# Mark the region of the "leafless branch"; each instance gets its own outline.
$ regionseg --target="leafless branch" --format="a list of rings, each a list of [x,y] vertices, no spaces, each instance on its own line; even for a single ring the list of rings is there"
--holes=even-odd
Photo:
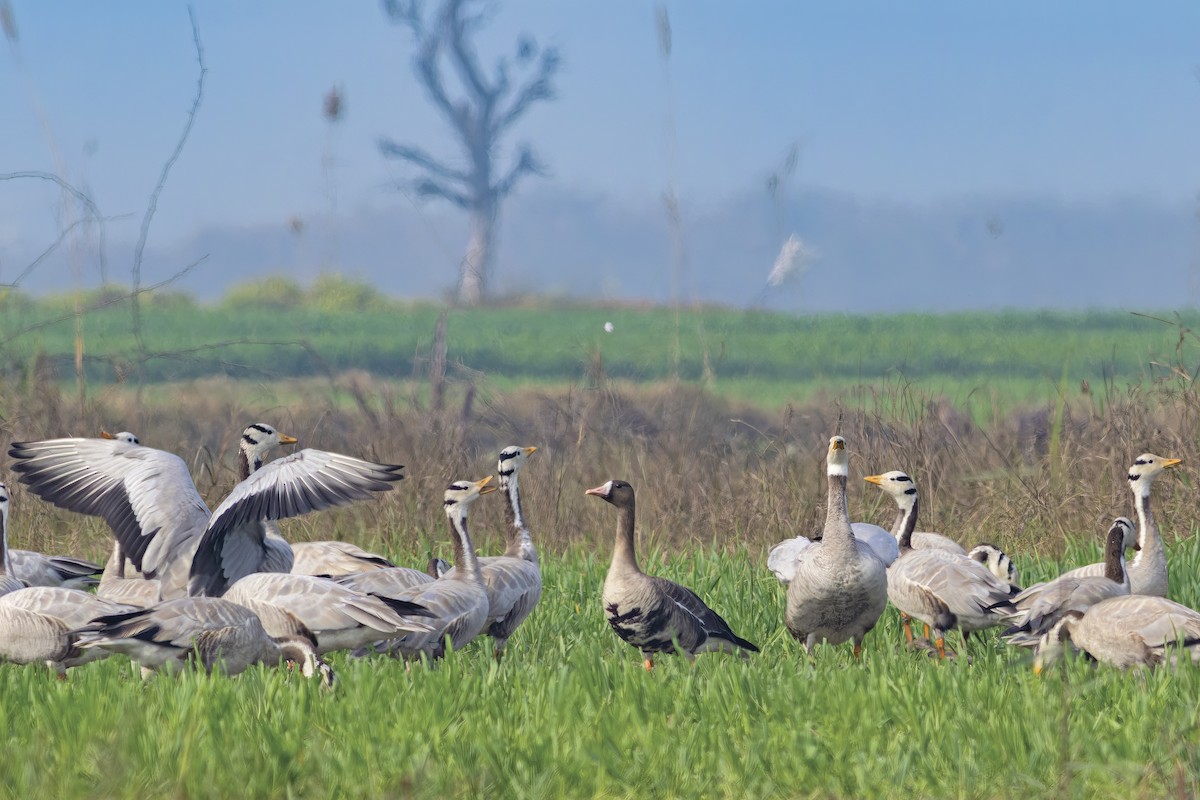
[[[423,198],[435,197],[444,199],[464,209],[472,207],[471,198],[464,193],[429,178],[416,180],[413,184],[413,188],[418,195]]]
[[[463,16],[463,7],[470,0],[447,0],[442,17],[439,23],[445,30],[453,57],[452,61],[464,85],[469,89],[477,104],[486,110],[482,116],[488,117],[497,97],[497,89],[487,83],[475,52],[468,42],[468,25]]]
[[[187,140],[203,96],[205,76],[207,70],[197,22],[193,8],[189,5],[188,10],[199,69],[195,95],[182,132],[172,153],[164,164],[158,181],[150,196],[135,249],[132,270],[132,302],[133,334],[138,344],[139,352],[145,353],[145,345],[141,330],[140,318],[139,291],[141,283],[141,268],[144,250],[153,216],[157,207],[158,200],[172,168],[180,156]]]
[[[425,35],[423,8],[420,0],[384,0],[383,4],[385,12],[392,22],[408,26],[413,32],[415,38],[419,40],[423,39]]]
[[[0,181],[23,179],[35,179],[53,182],[76,198],[81,203],[94,215],[99,216],[99,211],[91,199],[83,192],[70,184],[55,174],[41,171],[24,171],[26,172],[6,173],[0,174]]]
[[[537,74],[526,83],[515,95],[507,110],[499,114],[493,126],[493,134],[499,134],[509,127],[535,102],[553,99],[555,95],[553,79],[561,65],[561,57],[557,48],[545,48],[542,53]]]
[[[52,243],[27,266],[15,279],[7,283],[0,283],[0,287],[17,288],[22,281],[35,271],[38,266],[56,250],[60,247],[74,229],[80,226],[96,221],[104,223],[125,218],[130,215],[120,215],[112,217],[97,217],[89,216],[79,218],[60,232],[57,239]]]
[[[495,190],[496,197],[504,197],[511,193],[520,179],[526,175],[546,175],[546,167],[536,157],[528,145],[522,145],[517,160],[504,177],[496,183]]]
[[[448,166],[439,161],[430,154],[415,146],[398,144],[388,139],[380,139],[378,145],[381,152],[385,157],[402,159],[421,167],[427,171],[444,179],[458,181],[465,183],[469,181],[469,177],[465,171]]]

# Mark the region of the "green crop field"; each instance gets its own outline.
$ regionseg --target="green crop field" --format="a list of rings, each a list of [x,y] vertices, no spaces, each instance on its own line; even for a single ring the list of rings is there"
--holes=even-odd
[[[1003,407],[1051,399],[1065,386],[1077,387],[1084,379],[1096,390],[1148,382],[1193,359],[1196,343],[1185,318],[1164,322],[1123,312],[1006,312],[856,316],[831,314],[806,316],[755,311],[538,304],[449,312],[446,344],[451,376],[485,382],[501,391],[531,385],[571,385],[603,376],[642,382],[674,378],[694,382],[728,398],[774,408],[889,380],[913,382],[928,394],[945,396],[959,406],[974,402]],[[390,303],[378,297],[342,308],[302,301],[266,281],[249,299],[240,295],[209,307],[173,296],[146,298],[141,318],[144,352],[133,337],[129,301],[119,299],[85,314],[82,326],[83,353],[89,380],[101,386],[138,376],[151,385],[215,375],[261,380],[330,375],[360,369],[384,378],[404,380],[422,372],[428,359],[439,309],[432,305]],[[74,378],[75,324],[67,299],[8,298],[0,301],[1,367],[13,374],[39,357],[55,365],[62,380]],[[86,298],[94,306],[104,303],[103,296]]]
[[[142,683],[127,660],[117,657],[74,670],[62,683],[40,668],[0,666],[0,711],[5,737],[4,797],[480,797],[999,797],[1112,798],[1185,796],[1200,781],[1199,668],[1124,673],[1075,659],[1038,678],[1025,656],[988,633],[970,643],[971,659],[940,663],[904,648],[894,609],[869,636],[861,664],[845,648],[821,648],[811,660],[782,628],[783,591],[756,556],[709,552],[665,553],[649,547],[643,566],[692,586],[763,652],[747,661],[712,653],[689,662],[661,656],[653,673],[643,672],[640,655],[607,630],[598,599],[608,554],[578,551],[546,558],[543,602],[511,641],[505,663],[495,665],[487,641],[477,641],[433,668],[377,658],[356,660],[334,655],[340,681],[331,693],[283,671],[258,668],[234,679],[191,672]],[[1171,549],[1173,597],[1193,606],[1200,602],[1200,540],[1192,538]],[[1017,559],[1027,581],[1053,574],[1058,564]],[[1071,565],[1099,556],[1092,548],[1066,554]]]

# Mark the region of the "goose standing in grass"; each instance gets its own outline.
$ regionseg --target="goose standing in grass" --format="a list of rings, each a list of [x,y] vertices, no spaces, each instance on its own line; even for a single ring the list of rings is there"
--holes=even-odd
[[[846,496],[848,473],[848,456],[844,437],[834,436],[830,440],[826,461],[828,484],[827,513],[821,540],[803,551],[798,558],[794,576],[788,587],[785,620],[788,629],[794,637],[802,641],[810,655],[819,641],[836,644],[852,640],[855,658],[860,657],[863,638],[876,624],[887,603],[887,567],[870,548],[854,537],[849,520]]]
[[[734,633],[726,621],[710,608],[690,589],[661,577],[647,575],[639,568],[635,553],[635,495],[633,487],[623,480],[610,480],[601,486],[586,490],[586,494],[598,497],[618,508],[617,531],[612,561],[603,586],[602,602],[607,620],[619,637],[642,651],[646,670],[652,669],[654,654],[664,652],[680,652],[690,657],[702,652],[715,651],[735,652],[744,656],[751,652],[758,652],[758,647]]]
[[[536,447],[508,446],[499,455],[499,490],[506,496],[505,517],[509,530],[507,548],[504,555],[478,558],[482,578],[489,598],[489,612],[485,632],[494,640],[494,655],[497,661],[502,660],[508,638],[535,608],[541,596],[542,578],[538,562],[538,554],[522,513],[518,484],[519,472],[528,458],[536,451]],[[444,574],[449,578],[456,571],[452,568]]]
[[[185,595],[219,595],[239,577],[268,568],[290,568],[290,551],[272,545],[273,521],[366,498],[402,479],[399,466],[380,464],[309,448],[262,466],[263,453],[275,446],[296,441],[261,423],[246,427],[238,450],[245,477],[212,514],[200,496],[183,461],[171,453],[118,440],[73,438],[13,444],[8,454],[18,461],[12,466],[33,493],[62,508],[105,518],[124,554],[143,577],[160,581],[160,597],[169,599]]]
[[[271,665],[286,661],[300,665],[304,677],[319,677],[326,686],[334,684],[333,671],[317,655],[317,646],[313,634],[294,618],[287,633],[278,637],[269,636],[260,620],[249,608],[220,598],[188,597],[166,601],[152,608],[98,617],[92,624],[93,628],[80,639],[80,647],[97,648],[128,655],[143,668],[143,673],[175,667],[194,658],[208,673],[217,667],[234,676],[255,663]]]
[[[946,658],[944,639],[946,631],[957,627],[966,639],[970,632],[1001,624],[1014,610],[1011,598],[1014,589],[977,560],[937,548],[913,549],[912,538],[919,512],[919,494],[911,477],[907,481],[884,481],[879,484],[897,503],[903,513],[899,544],[902,556],[887,569],[887,597],[900,611],[906,642],[913,644],[910,618],[920,619],[932,632],[934,645],[940,658]]]
[[[1167,597],[1169,586],[1167,561],[1164,543],[1157,524],[1152,513],[1150,500],[1153,481],[1164,471],[1182,463],[1180,458],[1165,458],[1146,452],[1138,457],[1128,471],[1128,478],[1134,497],[1135,508],[1139,519],[1138,552],[1128,566],[1131,594]]]
[[[1130,595],[1108,599],[1094,605],[1084,612],[1073,610],[1066,613],[1041,639],[1036,650],[1033,670],[1039,674],[1062,656],[1065,642],[1095,659],[1120,668],[1148,666],[1153,667],[1163,663],[1174,664],[1180,656],[1194,664],[1200,663],[1200,612],[1162,597],[1142,595]]]
[[[426,633],[414,633],[383,643],[383,649],[398,656],[411,659],[423,656],[434,659],[443,657],[448,642],[456,650],[461,649],[483,631],[488,619],[489,600],[469,532],[468,521],[471,506],[481,495],[495,491],[490,476],[478,481],[456,481],[448,486],[444,493],[444,507],[453,540],[456,569],[454,573],[416,585],[393,596],[420,605],[429,610],[433,631]]]
[[[8,556],[8,522],[10,499],[8,488],[5,483],[0,483],[0,596],[26,587],[25,584],[11,574],[10,563]]]
[[[78,647],[78,640],[92,619],[101,616],[134,611],[133,607],[110,602],[84,591],[65,587],[36,586],[22,589],[0,596],[0,658],[15,663],[44,663],[61,678],[67,669],[107,656],[107,651]]]
[[[1107,599],[1130,594],[1130,582],[1125,563],[1125,527],[1121,523],[1128,520],[1117,519],[1106,534],[1105,557],[1106,570],[1104,576],[1076,576],[1067,574],[1038,587],[1034,600],[1029,602],[1020,594],[1012,602],[1020,611],[1010,619],[1012,626],[1003,633],[1010,644],[1031,647],[1037,645],[1043,635],[1066,614],[1073,612],[1084,612],[1092,606]]]

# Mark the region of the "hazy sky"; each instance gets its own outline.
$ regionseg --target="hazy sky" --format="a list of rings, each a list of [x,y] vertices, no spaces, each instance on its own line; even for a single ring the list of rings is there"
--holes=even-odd
[[[513,142],[531,141],[554,173],[541,187],[595,196],[629,207],[655,208],[672,171],[666,118],[673,111],[678,185],[685,201],[697,209],[758,191],[794,141],[804,145],[795,184],[901,205],[944,203],[958,197],[1037,195],[1086,204],[1133,198],[1174,206],[1193,203],[1200,188],[1200,3],[1064,2],[668,2],[675,46],[666,69],[658,55],[653,3],[618,0],[507,0],[479,44],[486,63],[511,49],[520,30],[562,50],[558,101],[537,106],[517,128]],[[411,41],[405,29],[388,23],[378,2],[281,2],[201,2],[194,4],[208,69],[203,103],[190,139],[160,200],[150,242],[163,248],[210,228],[274,226],[327,213],[336,192],[338,212],[347,216],[409,202],[387,186],[408,171],[378,155],[380,135],[418,143],[448,156],[457,150],[411,74]],[[104,215],[132,215],[107,229],[112,241],[134,240],[147,199],[186,119],[198,73],[186,5],[167,2],[49,2],[10,0],[18,36],[0,59],[0,172],[50,170],[87,189]],[[48,186],[21,181],[0,183],[0,281],[12,280],[14,253],[35,252],[53,239],[60,215],[59,195]],[[346,115],[333,129],[321,116],[322,95],[335,83],[344,88]],[[336,164],[330,184],[321,165],[329,153]],[[431,205],[420,212],[435,220],[444,211]]]

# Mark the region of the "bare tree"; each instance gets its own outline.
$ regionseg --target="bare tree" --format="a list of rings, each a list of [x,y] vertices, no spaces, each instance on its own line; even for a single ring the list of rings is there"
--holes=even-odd
[[[476,0],[443,0],[428,20],[421,0],[384,0],[384,8],[391,21],[409,28],[417,47],[413,70],[434,105],[456,133],[466,157],[465,166],[439,159],[417,146],[381,139],[379,145],[384,157],[400,159],[420,168],[421,176],[405,184],[423,198],[442,198],[467,211],[470,217],[470,238],[459,272],[458,303],[475,306],[487,292],[493,260],[496,225],[500,204],[526,175],[545,175],[545,168],[528,144],[520,144],[506,169],[500,170],[495,160],[503,137],[534,103],[554,98],[553,81],[562,61],[556,47],[539,48],[530,35],[519,36],[513,61],[524,74],[515,83],[509,76],[510,58],[500,57],[488,78],[470,38],[489,21],[494,5]],[[450,64],[461,88],[461,96],[453,99],[447,91],[443,65]]]

